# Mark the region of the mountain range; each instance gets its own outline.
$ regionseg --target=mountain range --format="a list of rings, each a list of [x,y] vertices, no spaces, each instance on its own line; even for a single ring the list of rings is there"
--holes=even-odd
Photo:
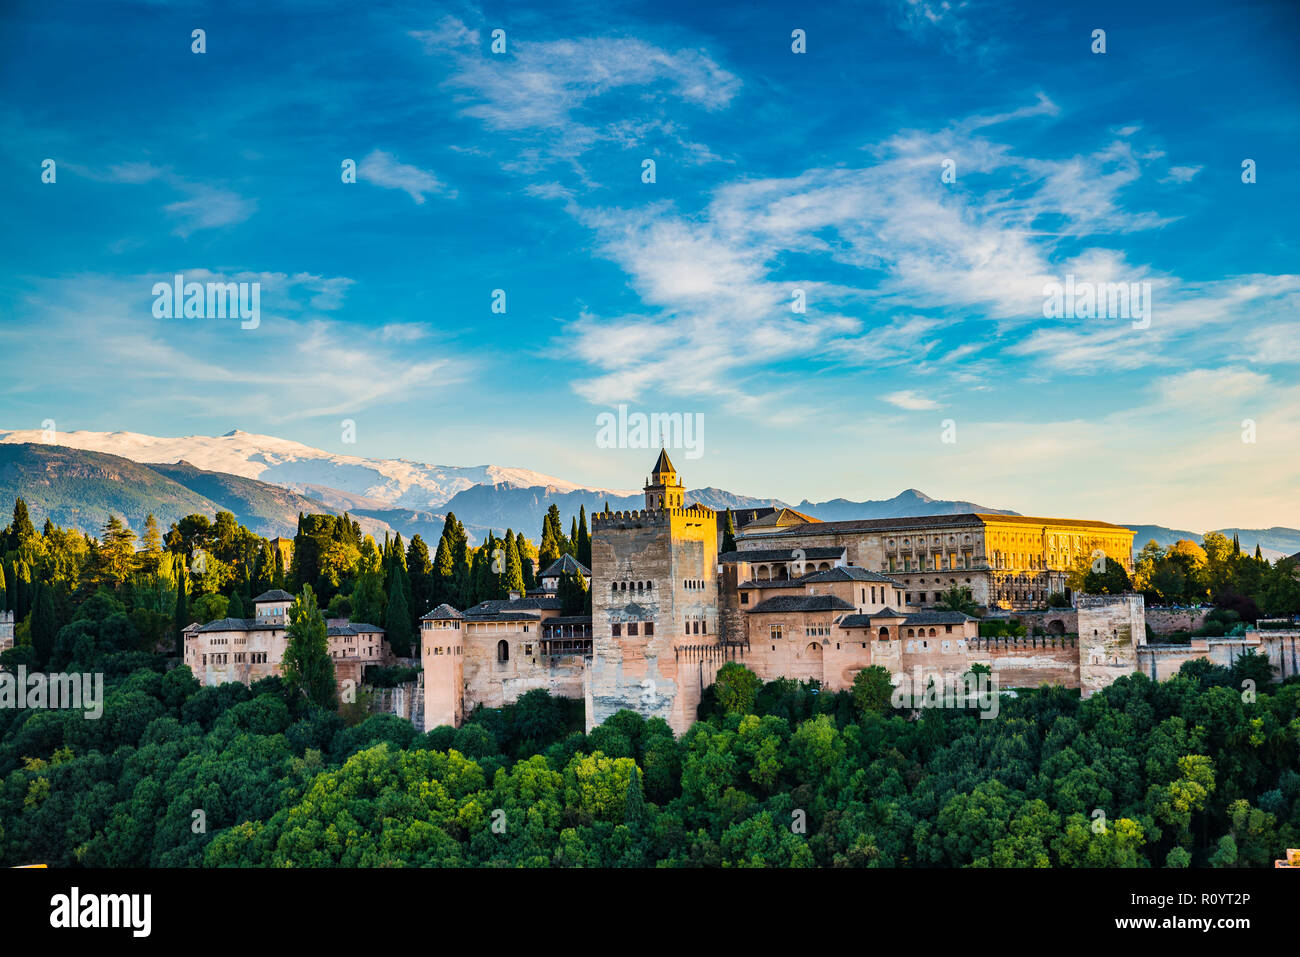
[[[417,533],[431,543],[437,542],[446,514],[453,511],[475,541],[510,527],[535,537],[546,509],[555,503],[566,521],[583,506],[589,514],[607,505],[616,510],[643,508],[643,492],[592,487],[519,467],[431,465],[405,459],[374,459],[332,453],[285,439],[234,430],[220,436],[159,437],[129,432],[60,432],[50,444],[40,430],[0,432],[0,503],[22,495],[38,525],[46,519],[97,534],[110,513],[123,517],[133,529],[141,530],[146,514],[153,513],[164,529],[186,514],[230,510],[240,522],[262,536],[293,535],[298,512],[350,512],[369,535],[400,532],[406,539]],[[687,499],[720,510],[787,506],[824,521],[980,512],[1015,515],[1020,513],[966,501],[934,499],[914,488],[887,499],[803,501],[793,507],[778,499],[747,496],[712,487],[688,490]],[[1300,530],[1276,526],[1268,529],[1221,529],[1226,536],[1239,535],[1243,549],[1253,550],[1257,541],[1269,559],[1300,551]],[[1135,530],[1135,549],[1153,539],[1165,547],[1182,538],[1200,541],[1199,533],[1153,525],[1121,523]]]

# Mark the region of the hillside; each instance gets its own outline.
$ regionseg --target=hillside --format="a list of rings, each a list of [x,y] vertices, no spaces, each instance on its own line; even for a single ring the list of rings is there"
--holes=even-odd
[[[294,534],[298,512],[325,511],[321,503],[270,484],[231,475],[206,471],[184,462],[169,465],[145,465],[117,456],[57,446],[34,444],[0,444],[0,501],[9,502],[20,496],[25,499],[34,522],[39,526],[47,519],[97,535],[111,513],[123,518],[132,529],[139,531],[151,512],[164,530],[173,522],[193,512],[211,516],[218,510],[231,511],[239,522],[265,537]],[[370,520],[371,530],[382,533],[387,523]]]

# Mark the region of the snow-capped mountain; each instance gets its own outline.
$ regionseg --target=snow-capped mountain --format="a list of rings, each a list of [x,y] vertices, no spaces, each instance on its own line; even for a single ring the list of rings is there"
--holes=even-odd
[[[481,485],[521,488],[544,487],[563,492],[590,491],[619,496],[634,494],[628,491],[593,488],[522,468],[495,466],[440,466],[403,459],[375,459],[331,453],[290,440],[233,430],[221,436],[158,437],[139,433],[78,431],[56,433],[54,445],[115,455],[139,463],[174,463],[182,461],[204,470],[255,479],[316,497],[328,492],[342,493],[337,504],[342,507],[367,508],[438,509],[461,491]],[[0,443],[46,443],[42,430],[0,432]]]

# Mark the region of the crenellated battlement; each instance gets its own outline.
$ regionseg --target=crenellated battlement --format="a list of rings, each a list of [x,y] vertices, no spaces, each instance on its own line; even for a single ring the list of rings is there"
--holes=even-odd
[[[648,527],[668,525],[673,518],[692,519],[702,521],[715,521],[715,512],[706,506],[693,505],[688,507],[672,507],[668,508],[602,512],[592,513],[591,518],[592,530],[615,528]]]

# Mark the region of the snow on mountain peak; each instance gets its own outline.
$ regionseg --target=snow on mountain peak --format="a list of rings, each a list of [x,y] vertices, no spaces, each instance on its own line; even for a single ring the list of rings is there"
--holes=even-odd
[[[563,491],[592,490],[618,496],[633,494],[622,490],[596,489],[522,468],[487,465],[466,467],[432,465],[405,459],[375,459],[332,453],[289,440],[234,429],[220,436],[161,437],[121,431],[113,432],[74,431],[57,433],[55,444],[114,455],[141,463],[172,463],[182,460],[204,470],[230,473],[298,490],[311,486],[333,489],[363,498],[376,507],[436,509],[459,492],[476,485],[547,486]],[[0,431],[0,443],[45,443],[42,430]]]

